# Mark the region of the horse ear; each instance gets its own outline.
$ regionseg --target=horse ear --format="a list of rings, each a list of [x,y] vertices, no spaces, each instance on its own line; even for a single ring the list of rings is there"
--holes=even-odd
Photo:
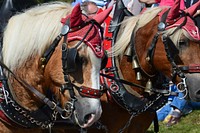
[[[74,27],[79,26],[83,23],[85,22],[82,20],[82,14],[80,6],[80,3],[76,4],[76,5],[73,9],[71,13],[70,20],[70,27]]]
[[[180,0],[175,0],[175,3],[174,4],[171,8],[169,12],[167,17],[167,21],[168,21],[178,18],[180,14],[179,12],[180,8]]]
[[[184,9],[185,12],[190,14],[192,16],[195,14],[198,9],[200,5],[200,1],[198,1],[198,2],[191,6],[185,10]]]
[[[97,14],[92,18],[95,20],[100,24],[102,24],[104,21],[108,16],[112,10],[113,8],[113,6],[111,6],[102,12],[98,14]]]

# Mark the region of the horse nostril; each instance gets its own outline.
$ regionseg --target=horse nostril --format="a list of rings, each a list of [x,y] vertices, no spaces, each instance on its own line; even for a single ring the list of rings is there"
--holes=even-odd
[[[94,114],[89,114],[84,117],[84,122],[87,123],[93,118]]]
[[[200,91],[199,89],[196,93],[196,95],[200,95]]]

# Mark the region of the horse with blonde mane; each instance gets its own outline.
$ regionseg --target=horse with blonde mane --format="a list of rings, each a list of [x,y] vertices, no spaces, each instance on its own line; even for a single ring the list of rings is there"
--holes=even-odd
[[[199,54],[199,43],[200,37],[198,28],[193,21],[188,15],[192,16],[200,5],[200,1],[195,4],[189,8],[185,10],[182,14],[176,11],[178,6],[171,7],[167,17],[165,13],[168,8],[166,7],[159,7],[148,10],[144,13],[138,16],[129,18],[125,20],[123,25],[121,25],[123,32],[128,34],[121,34],[111,51],[109,52],[110,56],[118,56],[123,57],[124,52],[127,57],[129,55],[128,51],[130,47],[128,46],[134,45],[134,51],[136,55],[136,61],[142,69],[141,71],[145,72],[145,73],[153,78],[156,72],[160,72],[170,80],[177,84],[179,89],[185,92],[185,97],[189,100],[200,101],[199,96],[199,92],[200,90],[198,86],[199,74],[199,61],[200,63]],[[149,33],[145,33],[143,29],[146,29]],[[172,20],[179,16],[178,20]],[[175,2],[180,5],[179,0]],[[134,40],[131,35],[131,34],[135,35],[134,36]],[[133,39],[134,43],[129,41]],[[176,14],[171,18],[172,14]],[[165,22],[161,22],[165,19]],[[188,54],[192,52],[194,54]],[[148,28],[151,26],[153,28]]]
[[[155,118],[156,122],[156,115],[155,111],[165,104],[169,95],[176,95],[176,93],[171,92],[168,85],[169,81],[173,81],[178,86],[179,90],[185,93],[185,98],[198,101],[198,90],[199,82],[199,66],[200,61],[199,44],[199,34],[198,30],[194,23],[188,15],[192,17],[192,12],[195,12],[196,7],[199,6],[200,2],[181,13],[176,11],[179,6],[175,6],[171,8],[167,7],[159,7],[147,10],[141,15],[129,17],[119,24],[120,28],[118,33],[113,35],[117,35],[115,43],[115,38],[107,38],[113,41],[112,47],[108,52],[110,59],[111,65],[107,65],[106,69],[103,69],[101,74],[103,82],[102,84],[107,91],[101,98],[103,112],[99,121],[94,124],[95,128],[88,128],[87,131],[93,133],[100,133],[104,132],[109,133],[123,132],[130,133],[145,133]],[[189,25],[194,25],[190,28],[194,31],[192,33],[188,28]],[[159,132],[158,127],[156,127],[154,132]],[[172,14],[177,14],[176,17],[171,17]],[[177,0],[176,4],[180,2]]]
[[[176,95],[176,93],[171,92],[169,89],[169,81],[173,81],[178,87],[179,91],[185,93],[184,99],[185,98],[196,101],[199,101],[199,82],[200,78],[199,73],[200,60],[199,43],[200,38],[199,34],[199,30],[195,25],[193,21],[189,16],[192,16],[195,11],[200,4],[200,2],[181,12],[177,12],[179,7],[179,0],[177,0],[175,6],[171,7],[158,7],[147,10],[140,15],[126,18],[120,25],[119,23],[120,28],[116,38],[116,42],[112,43],[112,48],[107,51],[111,59],[111,66],[108,66],[104,69],[102,74],[105,88],[107,88],[107,93],[101,97],[103,113],[99,121],[101,122],[101,130],[97,130],[94,132],[103,132],[114,133],[118,132],[137,133],[145,133],[151,124],[155,117],[155,111],[164,105],[169,95]],[[155,132],[159,132],[157,128]]]
[[[0,62],[0,74],[1,78],[0,97],[0,132],[10,133],[35,132],[43,132],[43,129],[51,129],[58,118],[71,121],[81,128],[86,128],[90,126],[100,118],[102,111],[100,100],[102,93],[100,89],[99,73],[104,52],[102,45],[102,37],[100,27],[101,24],[110,12],[111,8],[91,18],[89,18],[81,13],[80,5],[79,4],[73,8],[69,4],[62,2],[54,2],[50,3],[46,3],[29,9],[23,13],[19,13],[9,19],[9,21],[5,29],[3,36],[2,60]]]

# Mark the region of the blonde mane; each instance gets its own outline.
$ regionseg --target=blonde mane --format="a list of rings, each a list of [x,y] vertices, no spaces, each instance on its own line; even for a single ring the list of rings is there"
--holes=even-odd
[[[108,50],[108,55],[111,56],[117,56],[124,52],[126,48],[130,42],[132,32],[135,31],[149,22],[163,9],[159,7],[155,7],[157,8],[147,9],[143,14],[131,17],[128,18],[121,23],[120,31],[124,32],[118,37],[118,38],[115,44],[112,48]]]
[[[72,8],[69,3],[59,2],[52,2],[48,4],[45,4],[29,9],[23,13],[18,14],[12,17],[9,21],[4,33],[3,44],[3,60],[6,65],[12,70],[19,66],[29,58],[38,54],[41,56],[44,52],[44,51],[53,41],[60,33],[60,32],[62,25],[60,21],[62,17],[64,17],[71,12]]]
[[[165,8],[169,8],[168,7],[163,7],[165,6],[161,7],[157,7],[146,10],[143,14],[136,16],[130,17],[125,20],[121,23],[120,31],[122,31],[120,37],[119,35],[115,44],[112,48],[108,49],[108,56],[120,56],[123,54],[127,47],[130,43],[130,41],[132,33],[133,32],[135,33],[137,30],[145,25],[158,15],[158,13],[162,11]],[[175,45],[178,45],[179,40],[182,33],[187,37],[191,39],[191,38],[184,29],[179,29],[179,30],[175,32],[171,38]],[[167,34],[171,34],[175,29],[176,28],[172,28],[170,29],[163,32],[163,33]]]

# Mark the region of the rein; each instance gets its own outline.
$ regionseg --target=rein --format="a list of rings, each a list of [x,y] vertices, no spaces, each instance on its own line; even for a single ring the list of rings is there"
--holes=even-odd
[[[165,12],[161,18],[161,21],[158,26],[158,31],[155,35],[150,47],[149,48],[146,60],[149,61],[152,65],[153,63],[153,59],[155,47],[157,40],[160,35],[164,45],[167,58],[170,63],[172,67],[172,80],[174,80],[177,74],[181,79],[181,81],[177,86],[180,90],[182,89],[187,92],[188,92],[187,88],[186,79],[185,73],[200,73],[200,64],[190,64],[187,66],[178,66],[175,60],[174,59],[175,55],[178,55],[179,53],[179,51],[175,45],[170,38],[170,36],[174,34],[177,30],[181,29],[186,23],[187,21],[187,14],[184,12],[182,12],[182,16],[180,17],[184,17],[184,21],[170,34],[169,35],[163,34],[162,33],[168,25],[167,25],[165,21],[166,21],[166,17],[168,13],[169,10]],[[184,95],[187,96],[187,95],[188,94]]]
[[[113,98],[115,102],[128,111],[131,115],[130,119],[129,120],[125,125],[124,127],[119,130],[120,133],[124,131],[127,127],[128,128],[133,118],[138,115],[148,110],[150,111],[154,111],[158,109],[163,105],[165,104],[167,100],[167,96],[172,95],[177,95],[177,93],[170,92],[169,90],[163,90],[152,88],[151,87],[150,93],[154,92],[152,93],[154,94],[150,94],[151,100],[148,102],[143,101],[144,99],[136,97],[128,92],[125,87],[124,84],[132,86],[146,90],[146,87],[137,84],[121,79],[118,72],[118,67],[116,61],[118,60],[112,57],[111,59],[111,63],[112,65],[104,69],[104,70],[100,75],[104,77],[109,79],[108,81],[104,80],[105,85],[104,85],[108,90],[109,94]],[[138,62],[139,64],[133,43],[131,43],[130,47],[131,49],[131,58],[132,62],[136,61],[136,66]],[[112,33],[112,43],[110,44],[114,45],[119,29],[119,25],[116,29],[111,31]],[[143,70],[140,66],[138,66],[134,68],[136,72],[142,71],[147,77],[152,78],[158,75],[150,75]],[[154,37],[153,43],[156,44],[157,39],[159,35],[158,33],[158,35]],[[132,36],[130,42],[132,42],[134,42],[133,33],[132,31]],[[157,124],[156,124],[155,130],[157,133],[158,128]],[[114,17],[115,15],[117,13],[114,13]],[[113,22],[111,23],[115,23],[117,22]],[[154,46],[152,46],[153,50]],[[116,9],[115,12],[117,12]]]
[[[59,103],[55,103],[55,102],[51,100],[32,86],[22,79],[16,76],[5,64],[0,61],[0,67],[2,71],[0,71],[0,80],[3,84],[2,88],[0,90],[0,98],[1,106],[0,106],[6,113],[7,117],[11,119],[14,123],[21,126],[30,128],[33,127],[39,126],[42,128],[49,128],[50,131],[52,129],[50,128],[54,125],[54,121],[55,123],[57,118],[57,113],[59,113],[62,119],[69,119],[71,116],[73,112],[74,108],[74,104],[77,100],[73,89],[77,89],[80,95],[84,97],[95,98],[99,98],[105,93],[101,90],[97,90],[89,87],[83,86],[79,87],[72,83],[69,78],[69,74],[77,70],[72,67],[75,66],[76,65],[71,63],[75,63],[75,59],[77,54],[77,49],[82,43],[89,33],[94,26],[95,25],[100,28],[102,34],[102,28],[101,30],[100,25],[94,20],[90,20],[83,25],[81,26],[85,26],[89,24],[92,24],[88,31],[76,46],[72,48],[68,48],[67,45],[67,33],[84,28],[82,27],[76,27],[71,30],[66,28],[66,24],[63,28],[60,35],[58,35],[50,46],[41,58],[41,66],[44,71],[46,65],[54,52],[56,47],[57,47],[59,42],[64,35],[64,42],[62,46],[62,57],[63,71],[65,83],[61,86],[60,91],[63,92],[67,89],[70,93],[71,99],[68,103],[67,101],[65,108],[63,110],[59,105]],[[16,102],[13,98],[10,92],[9,88],[7,84],[7,79],[3,73],[3,68],[11,74],[17,82],[19,82],[23,87],[27,89],[31,92],[45,104],[48,108],[44,108],[45,112],[49,112],[50,117],[40,111],[38,114],[43,114],[43,118],[45,118],[45,120],[39,120],[42,118],[36,118],[36,116],[32,114],[32,111],[29,111],[25,109],[18,104]],[[25,120],[20,120],[23,119]]]

